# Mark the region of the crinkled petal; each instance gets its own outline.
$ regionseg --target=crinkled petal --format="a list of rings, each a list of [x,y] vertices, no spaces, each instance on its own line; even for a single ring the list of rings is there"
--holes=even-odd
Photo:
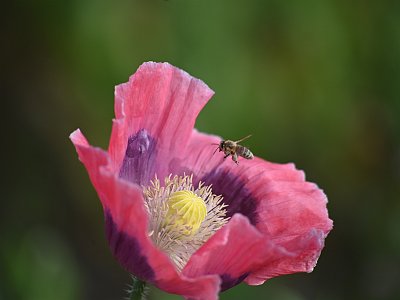
[[[191,299],[204,300],[213,300],[218,299],[220,280],[218,276],[212,275],[198,276],[194,278],[190,278],[178,273],[170,259],[152,243],[147,234],[148,217],[145,210],[142,192],[137,186],[121,179],[111,171],[108,165],[109,161],[107,153],[97,148],[91,147],[79,130],[71,134],[71,139],[75,146],[80,159],[86,168],[103,205],[105,215],[107,236],[112,252],[120,262],[128,271],[168,292],[178,294]]]
[[[332,228],[332,222],[328,217],[326,196],[316,185],[305,181],[303,172],[295,169],[294,165],[282,172],[276,171],[270,173],[265,171],[270,164],[260,160],[255,160],[247,175],[247,188],[252,191],[257,204],[257,222],[256,226],[260,231],[269,233],[276,244],[293,253],[294,257],[284,258],[272,265],[268,264],[256,272],[257,285],[269,278],[280,275],[298,272],[311,272],[316,264],[324,245],[324,241],[327,235]],[[245,280],[252,284],[252,275]]]
[[[183,274],[193,277],[209,274],[218,274],[222,280],[221,287],[222,291],[230,288],[241,282],[244,279],[254,270],[260,268],[267,260],[271,261],[283,256],[291,256],[282,248],[276,247],[275,245],[267,235],[263,234],[250,224],[249,219],[240,214],[235,214],[226,226],[225,226],[216,233],[191,257],[188,263],[183,270]]]
[[[115,116],[109,148],[113,169],[120,173],[121,177],[137,184],[147,184],[156,174],[160,179],[168,175],[169,168],[174,155],[184,149],[190,137],[197,115],[213,94],[212,90],[200,80],[192,77],[187,73],[167,63],[157,63],[150,62],[142,64],[135,74],[131,76],[128,82],[117,86],[115,90]]]
[[[260,268],[252,272],[244,281],[250,285],[259,285],[265,282],[267,279],[282,275],[295,273],[298,272],[311,272],[316,264],[323,246],[326,235],[322,230],[315,229],[311,229],[306,233],[300,235],[286,243],[279,245],[286,250],[288,255],[282,255],[270,260],[266,260]]]

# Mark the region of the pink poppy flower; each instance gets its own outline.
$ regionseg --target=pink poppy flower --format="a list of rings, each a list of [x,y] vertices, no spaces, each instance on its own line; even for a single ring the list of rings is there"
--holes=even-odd
[[[210,144],[221,142],[221,137],[201,133],[194,129],[195,118],[214,93],[206,84],[169,64],[148,62],[143,64],[128,82],[115,87],[115,116],[108,152],[90,145],[79,129],[70,136],[98,194],[104,210],[107,236],[112,252],[118,260],[129,272],[167,292],[181,295],[189,299],[205,300],[218,299],[218,293],[234,286],[243,281],[250,285],[258,285],[275,276],[297,272],[312,272],[324,245],[324,240],[333,226],[326,209],[327,198],[315,184],[305,181],[304,173],[295,169],[294,164],[275,164],[256,157],[250,161],[239,157],[239,166],[229,159],[224,160],[221,153],[213,154],[215,147]]]

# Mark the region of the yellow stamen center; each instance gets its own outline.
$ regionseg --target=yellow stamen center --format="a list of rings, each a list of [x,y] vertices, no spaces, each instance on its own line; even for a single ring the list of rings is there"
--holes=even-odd
[[[185,190],[180,190],[172,193],[167,201],[169,208],[166,216],[165,225],[169,230],[177,231],[187,236],[195,234],[199,229],[201,224],[207,216],[207,210],[206,205],[203,199],[191,191]]]

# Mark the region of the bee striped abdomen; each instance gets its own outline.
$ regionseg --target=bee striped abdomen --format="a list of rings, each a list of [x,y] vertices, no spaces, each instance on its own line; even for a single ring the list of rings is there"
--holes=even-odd
[[[254,157],[253,153],[247,148],[242,146],[238,146],[237,149],[236,153],[240,156],[246,159],[253,159]]]

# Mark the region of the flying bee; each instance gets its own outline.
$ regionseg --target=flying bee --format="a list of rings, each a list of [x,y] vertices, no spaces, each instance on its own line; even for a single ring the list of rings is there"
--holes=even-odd
[[[218,146],[214,152],[214,155],[217,150],[221,151],[225,153],[224,159],[231,155],[232,156],[232,160],[237,164],[239,164],[238,159],[239,155],[240,156],[246,159],[253,159],[254,157],[253,153],[247,148],[243,146],[238,144],[240,142],[250,137],[252,135],[249,135],[237,141],[226,140],[222,140],[219,144],[212,144],[214,145],[218,145]]]

